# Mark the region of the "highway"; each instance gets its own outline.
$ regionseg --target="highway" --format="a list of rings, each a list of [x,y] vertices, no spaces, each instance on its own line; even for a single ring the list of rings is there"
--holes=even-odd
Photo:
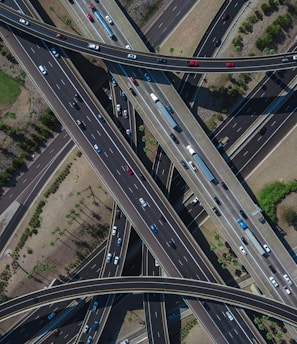
[[[293,59],[294,53],[289,53],[257,57],[229,58],[221,58],[199,57],[199,59],[190,57],[170,56],[140,51],[132,51],[137,55],[137,59],[128,59],[126,54],[131,53],[131,50],[121,48],[117,48],[100,42],[100,50],[96,51],[88,48],[86,44],[91,43],[95,44],[99,42],[89,40],[57,29],[46,24],[40,22],[26,15],[22,15],[25,19],[29,21],[31,25],[25,26],[19,22],[20,14],[1,3],[0,6],[1,9],[0,18],[3,22],[53,44],[69,49],[107,60],[112,62],[145,68],[167,71],[173,71],[192,73],[230,73],[230,69],[234,73],[253,72],[267,70],[279,70],[291,68],[295,68],[297,62]],[[187,64],[189,60],[194,60],[199,62],[199,67],[191,67]],[[158,63],[157,58],[163,58],[167,60],[167,64]],[[56,37],[56,33],[61,33],[67,38],[63,40]],[[231,68],[226,66],[226,62],[232,62],[236,65]],[[282,58],[286,56],[290,60],[286,63],[282,63]]]
[[[297,317],[296,308],[275,300],[262,296],[253,294],[239,289],[208,282],[182,278],[143,277],[122,277],[87,280],[56,286],[27,294],[6,302],[0,305],[0,320],[4,320],[27,311],[49,304],[85,296],[124,293],[156,293],[181,295],[185,297],[189,297],[213,300],[217,302],[223,302],[231,305],[250,309],[283,321],[297,327]]]

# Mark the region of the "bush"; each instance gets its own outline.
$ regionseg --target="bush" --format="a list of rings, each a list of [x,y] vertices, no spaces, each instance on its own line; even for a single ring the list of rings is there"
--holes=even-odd
[[[297,212],[292,209],[288,209],[284,214],[284,217],[287,223],[291,226],[292,226],[296,227],[297,225]]]
[[[265,3],[261,5],[261,8],[263,12],[265,15],[269,15],[271,13],[271,9],[269,5]]]

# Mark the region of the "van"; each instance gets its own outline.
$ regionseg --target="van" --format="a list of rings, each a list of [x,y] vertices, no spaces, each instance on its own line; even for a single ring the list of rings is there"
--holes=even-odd
[[[188,63],[188,66],[192,66],[195,67],[199,66],[199,62],[197,61],[190,60]]]
[[[38,68],[43,75],[46,75],[47,73],[47,72],[44,66],[40,65],[39,64]]]
[[[98,51],[100,47],[98,45],[89,43],[88,46],[88,48]]]

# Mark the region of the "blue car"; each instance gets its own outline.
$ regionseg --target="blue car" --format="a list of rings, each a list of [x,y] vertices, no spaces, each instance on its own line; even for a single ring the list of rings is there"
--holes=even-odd
[[[101,149],[97,144],[94,144],[94,148],[97,153],[101,153],[102,150]]]
[[[242,219],[238,218],[240,219],[237,219],[237,221],[243,230],[247,229],[248,227],[247,226]]]
[[[111,80],[113,85],[116,86],[117,86],[117,83],[114,77],[113,76]]]
[[[93,306],[93,310],[97,310],[99,304],[98,301],[94,301]]]
[[[96,331],[98,330],[99,326],[99,322],[97,321],[95,321],[93,326],[93,330]]]
[[[48,320],[52,320],[56,315],[56,314],[57,313],[53,312],[49,315],[48,316]]]
[[[59,58],[60,56],[56,49],[57,48],[52,47],[51,49],[50,47],[50,50],[54,56],[54,57]]]
[[[149,82],[153,81],[152,80],[149,74],[147,73],[144,74],[145,79]]]
[[[150,228],[153,233],[156,234],[158,233],[158,231],[155,225],[153,224],[149,226],[151,227]]]

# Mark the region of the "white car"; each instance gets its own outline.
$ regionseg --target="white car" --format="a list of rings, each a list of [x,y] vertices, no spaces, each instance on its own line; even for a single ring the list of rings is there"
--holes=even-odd
[[[297,60],[297,55],[294,55],[293,58],[294,61]]]
[[[288,285],[292,285],[292,281],[291,280],[287,274],[284,274],[283,277],[286,281],[288,284]]]
[[[131,135],[131,130],[130,129],[126,129],[126,135],[130,137]]]
[[[290,289],[286,286],[283,287],[283,288],[288,295],[292,294],[291,293]]]
[[[274,287],[278,287],[279,285],[273,277],[271,277],[273,276],[269,277],[269,279],[273,285]]]
[[[191,204],[194,205],[201,203],[200,202],[198,198],[199,197],[195,197],[192,201]]]
[[[123,109],[123,117],[126,119],[128,119],[128,112],[126,108],[124,111]]]
[[[114,261],[114,265],[118,265],[119,261],[119,257],[117,256],[115,256]]]
[[[109,17],[111,16],[106,15],[105,18],[109,24],[113,25],[113,22],[111,18]]]
[[[159,267],[160,265],[158,261],[156,259],[155,261],[155,267]]]
[[[119,104],[117,104],[116,107],[117,112],[120,114],[121,112],[121,105]]]
[[[110,263],[111,262],[112,254],[110,253],[109,252],[106,259],[106,263]]]
[[[191,167],[193,171],[197,171],[197,169],[195,165],[192,161],[188,161],[189,166]]]
[[[29,26],[29,22],[26,20],[22,18],[20,18],[19,21],[20,23],[26,26]]]
[[[124,48],[131,50],[131,49],[130,45],[126,45],[126,47]]]
[[[127,58],[135,60],[137,59],[137,56],[134,54],[129,54],[128,53]]]
[[[88,44],[88,48],[98,51],[100,49],[99,45],[93,44],[89,43],[91,44]]]
[[[240,246],[239,248],[243,255],[247,255],[247,253],[243,246]]]
[[[269,252],[270,254],[271,250],[267,245],[268,244],[263,244],[263,247],[268,254]]]
[[[89,329],[89,325],[86,325],[84,329],[83,333],[88,333]]]
[[[227,311],[226,314],[228,317],[230,321],[234,320],[234,318],[231,312],[229,311]]]
[[[117,226],[113,226],[112,232],[112,236],[115,236],[117,233]]]
[[[143,198],[139,198],[139,202],[141,203],[142,207],[146,207],[147,205],[147,204],[144,200]]]
[[[47,73],[47,71],[44,66],[40,65],[39,64],[38,68],[43,75],[46,75]]]

